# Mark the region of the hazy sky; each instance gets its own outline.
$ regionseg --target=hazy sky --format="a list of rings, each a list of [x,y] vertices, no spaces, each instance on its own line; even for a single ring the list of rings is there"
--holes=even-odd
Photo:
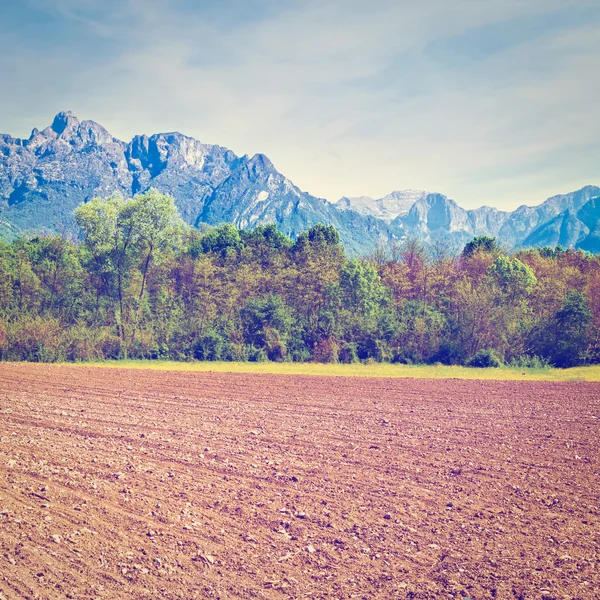
[[[72,110],[79,118],[98,121],[117,137],[128,140],[135,134],[177,130],[206,142],[226,146],[238,154],[266,153],[280,171],[305,191],[334,201],[342,195],[382,196],[395,189],[413,188],[446,193],[467,209],[485,204],[506,208],[538,203],[553,194],[575,190],[589,183],[600,184],[600,0],[584,0],[186,0],[0,0],[0,132],[27,138],[33,127],[45,128],[59,110]]]

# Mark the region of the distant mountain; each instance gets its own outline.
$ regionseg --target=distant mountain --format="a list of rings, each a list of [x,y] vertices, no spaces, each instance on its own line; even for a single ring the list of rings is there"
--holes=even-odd
[[[558,238],[545,232],[544,227],[556,228],[556,224],[551,224],[565,211],[574,213],[573,219],[578,220],[579,211],[586,205],[587,210],[581,213],[581,218],[585,218],[584,222],[578,222],[566,227],[572,233],[563,235],[561,244],[567,247],[583,247],[585,236],[582,232],[587,227],[590,231],[600,227],[600,201],[587,206],[591,199],[600,197],[600,188],[595,186],[587,186],[576,192],[552,197],[537,207],[521,206],[511,213],[486,206],[470,210],[463,209],[452,200],[440,194],[429,194],[417,200],[413,205],[406,216],[399,216],[390,223],[392,227],[401,229],[404,234],[426,241],[444,238],[459,247],[477,235],[487,235],[498,238],[499,242],[511,249],[522,247],[552,245],[557,245],[551,241]]]
[[[23,140],[0,134],[0,235],[10,238],[24,230],[63,232],[73,229],[72,211],[80,204],[98,196],[104,197],[116,193],[128,196],[153,188],[172,195],[184,220],[190,224],[232,222],[242,228],[272,221],[291,236],[319,222],[331,223],[338,228],[342,240],[351,252],[358,254],[371,250],[379,238],[396,239],[399,234],[382,221],[353,212],[340,211],[328,202],[301,191],[277,171],[266,155],[239,157],[226,148],[205,144],[179,133],[136,136],[129,144],[116,139],[100,125],[91,121],[80,121],[69,111],[56,116],[51,126],[41,131],[34,129],[29,139]]]
[[[577,210],[579,201],[535,229],[523,242],[523,246],[552,246],[560,245],[566,248],[575,247],[595,253],[600,252],[600,197],[595,197],[584,204]]]
[[[24,140],[0,133],[0,237],[10,239],[25,231],[65,233],[74,230],[73,209],[96,196],[106,197],[117,192],[127,197],[152,187],[173,196],[184,220],[193,226],[230,222],[244,228],[272,222],[291,237],[319,222],[335,225],[349,252],[360,255],[369,252],[380,239],[391,241],[413,236],[425,242],[441,239],[449,240],[457,249],[476,235],[492,235],[509,248],[561,244],[600,252],[600,187],[589,186],[572,193],[553,197],[538,206],[521,206],[511,213],[488,207],[466,210],[444,195],[412,190],[396,191],[382,198],[344,197],[333,204],[302,191],[276,169],[268,158],[261,154],[239,157],[225,147],[203,143],[179,133],[136,136],[128,143],[116,139],[100,125],[92,121],[79,121],[71,112],[62,112],[55,117],[52,125],[41,131],[34,129],[30,137]]]
[[[353,197],[342,197],[335,204],[336,207],[343,210],[353,210],[361,214],[375,217],[383,220],[389,223],[399,216],[403,216],[407,214],[412,206],[419,200],[428,195],[428,192],[415,190],[404,190],[400,191],[395,191],[377,200],[367,196]]]

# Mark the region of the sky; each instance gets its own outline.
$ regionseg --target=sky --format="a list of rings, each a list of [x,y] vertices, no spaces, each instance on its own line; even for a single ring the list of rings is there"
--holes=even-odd
[[[335,202],[341,195],[380,197],[392,191],[411,188],[446,194],[467,209],[485,205],[511,210],[522,204],[537,204],[550,196],[600,182],[600,0],[211,0],[1,0],[0,5],[0,132],[27,138],[33,127],[45,128],[59,111],[71,110],[80,118],[99,122],[116,137],[128,141],[136,134],[178,131],[205,142],[226,146],[239,155],[265,153],[279,170],[303,190]]]

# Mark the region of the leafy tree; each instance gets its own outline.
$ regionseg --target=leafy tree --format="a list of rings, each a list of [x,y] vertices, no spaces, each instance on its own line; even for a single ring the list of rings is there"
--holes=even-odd
[[[240,232],[241,237],[245,244],[250,245],[263,245],[274,250],[281,251],[289,249],[292,245],[292,240],[287,236],[278,230],[275,224],[269,223],[270,224],[259,225],[252,230]]]
[[[385,294],[385,290],[381,284],[381,280],[374,266],[368,262],[356,259],[347,261],[340,273],[340,299],[343,307],[367,317],[373,316]]]
[[[446,327],[446,317],[432,305],[416,300],[409,300],[403,304],[398,314],[398,332],[393,342],[396,354],[396,360],[403,362],[410,360],[410,362],[425,362],[438,353],[443,333]]]
[[[271,360],[279,360],[285,358],[286,352],[286,344],[292,323],[292,319],[289,309],[279,295],[271,295],[265,298],[257,298],[249,300],[241,311],[240,315],[244,329],[245,342],[255,347],[264,349]]]
[[[496,282],[511,302],[530,294],[537,282],[536,276],[531,268],[524,264],[517,258],[511,259],[505,256],[499,256],[489,268],[488,273]]]
[[[216,254],[220,254],[223,257],[237,253],[243,246],[242,238],[238,229],[235,225],[228,223],[224,223],[206,233],[192,249],[192,255],[197,256],[200,252],[205,253],[211,252]]]
[[[555,319],[557,334],[553,361],[556,366],[563,367],[574,366],[583,362],[589,339],[589,329],[592,319],[592,315],[585,297],[582,292],[575,290],[569,290],[565,296],[561,310],[556,313]]]
[[[126,329],[134,316],[139,317],[139,308],[132,313],[134,302],[139,307],[145,292],[148,274],[152,262],[159,260],[167,249],[176,248],[185,226],[178,216],[172,197],[163,195],[153,190],[128,200],[118,197],[104,199],[96,198],[74,210],[76,222],[80,228],[85,245],[91,256],[91,266],[104,284],[103,289],[108,295],[116,298],[118,335],[125,343]],[[136,272],[141,275],[137,292],[132,289]],[[131,343],[133,344],[137,326],[136,320],[131,324]]]
[[[337,246],[340,242],[339,232],[332,226],[319,223],[310,228],[310,229],[299,234],[294,245],[294,251],[306,251],[308,245],[317,248],[325,246]]]
[[[499,249],[496,242],[496,238],[483,235],[475,238],[466,244],[462,252],[463,258],[471,258],[474,254],[478,253],[495,254],[499,252]]]

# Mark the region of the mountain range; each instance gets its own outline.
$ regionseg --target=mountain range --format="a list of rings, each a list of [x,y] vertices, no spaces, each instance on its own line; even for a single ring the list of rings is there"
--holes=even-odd
[[[302,191],[276,169],[264,154],[239,157],[225,147],[203,143],[179,133],[168,133],[136,136],[128,143],[116,139],[102,126],[92,121],[79,121],[71,112],[60,112],[51,125],[41,131],[34,129],[27,140],[0,133],[0,237],[10,239],[26,231],[67,233],[74,230],[73,209],[97,195],[103,197],[118,193],[126,197],[154,188],[173,196],[184,220],[191,225],[233,223],[244,229],[272,221],[286,234],[293,236],[319,222],[334,225],[350,253],[358,256],[373,249],[378,240],[396,241],[415,236],[426,243],[442,237],[458,248],[476,235],[492,235],[509,248],[560,244],[600,253],[600,187],[589,186],[572,193],[552,197],[538,206],[522,206],[511,212],[488,207],[466,210],[442,194],[411,190],[396,191],[380,199],[365,197],[344,197],[333,203]]]

